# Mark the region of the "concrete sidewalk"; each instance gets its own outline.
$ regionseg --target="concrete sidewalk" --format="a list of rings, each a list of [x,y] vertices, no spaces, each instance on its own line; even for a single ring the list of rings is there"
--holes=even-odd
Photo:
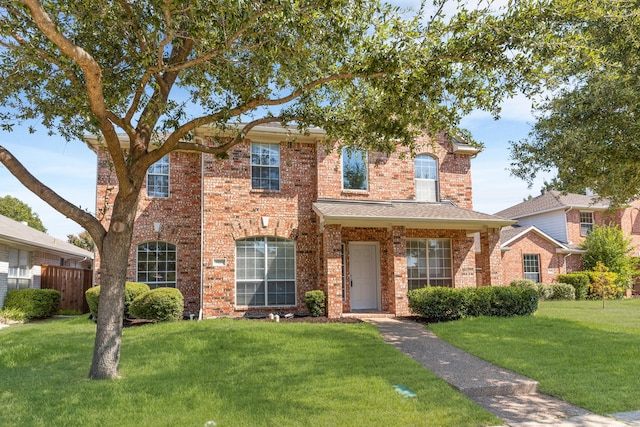
[[[364,320],[376,326],[386,342],[395,346],[477,403],[503,420],[506,425],[513,427],[533,427],[546,426],[569,427],[599,427],[606,426],[617,427],[640,426],[640,411],[601,416],[544,394],[538,393],[536,381],[488,363],[457,348],[443,341],[419,323],[391,318],[373,318]]]

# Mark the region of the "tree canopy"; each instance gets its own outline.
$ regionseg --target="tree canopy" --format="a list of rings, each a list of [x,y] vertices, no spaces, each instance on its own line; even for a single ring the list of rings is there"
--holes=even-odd
[[[40,119],[48,129],[72,140],[90,133],[98,136],[117,178],[117,189],[108,224],[70,203],[31,174],[10,152],[0,146],[0,160],[23,184],[64,215],[81,224],[92,236],[101,260],[101,304],[90,378],[117,377],[120,352],[124,284],[137,204],[147,168],[173,150],[207,153],[222,157],[254,127],[265,123],[294,124],[302,132],[313,126],[324,128],[329,139],[358,147],[388,152],[400,144],[412,148],[418,132],[459,134],[459,119],[475,108],[498,114],[501,100],[523,85],[522,75],[538,71],[514,45],[512,10],[497,11],[488,7],[470,9],[461,1],[453,15],[444,14],[446,0],[436,0],[412,14],[376,0],[272,0],[259,2],[244,0],[165,0],[96,2],[88,0],[9,0],[0,4],[0,125],[8,131],[24,120]],[[226,131],[225,138],[193,139],[194,129],[209,125]]]
[[[38,214],[34,212],[30,206],[18,199],[9,195],[0,198],[0,214],[19,222],[26,222],[28,226],[35,229],[46,233],[47,231]]]
[[[512,145],[513,171],[516,176],[531,181],[539,171],[556,171],[560,181],[573,193],[587,187],[619,204],[637,198],[640,193],[640,122],[637,117],[640,110],[640,76],[637,71],[640,64],[640,13],[635,2],[616,0],[598,0],[590,2],[571,0],[549,0],[540,2],[539,30],[548,40],[547,49],[531,49],[533,59],[547,63],[550,71],[546,84],[549,94],[538,106],[537,120],[528,138]]]

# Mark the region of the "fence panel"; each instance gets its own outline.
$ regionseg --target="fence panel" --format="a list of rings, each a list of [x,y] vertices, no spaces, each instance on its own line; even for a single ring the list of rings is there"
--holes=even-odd
[[[72,310],[87,314],[89,310],[85,297],[85,291],[91,287],[92,283],[92,271],[88,270],[56,266],[42,265],[41,288],[58,290],[61,294],[61,301],[59,309],[64,310]]]

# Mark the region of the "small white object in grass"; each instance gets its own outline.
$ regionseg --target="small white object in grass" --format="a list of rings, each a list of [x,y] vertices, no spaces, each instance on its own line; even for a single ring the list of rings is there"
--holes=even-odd
[[[213,427],[217,425],[215,421],[211,420],[209,421],[207,421],[204,425],[204,427]]]
[[[276,314],[275,317],[275,321],[278,322],[279,322],[280,318],[280,316]]]

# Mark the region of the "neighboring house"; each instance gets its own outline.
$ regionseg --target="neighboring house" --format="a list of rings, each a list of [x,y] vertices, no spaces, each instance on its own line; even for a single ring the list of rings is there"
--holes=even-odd
[[[620,209],[612,210],[609,201],[593,195],[565,194],[558,191],[544,191],[538,196],[530,199],[499,212],[494,215],[518,221],[517,225],[504,228],[501,234],[501,243],[504,284],[514,279],[527,278],[544,283],[552,283],[557,275],[582,270],[582,242],[595,225],[613,224],[619,226],[625,235],[630,237],[634,246],[640,245],[640,204],[636,201]]]
[[[415,158],[402,149],[391,155],[348,149],[338,150],[326,141],[322,130],[313,128],[305,135],[276,126],[255,127],[242,143],[233,147],[226,160],[190,152],[173,152],[149,168],[137,214],[127,279],[147,283],[152,287],[165,286],[178,287],[185,297],[185,313],[202,313],[203,317],[236,316],[274,312],[305,313],[304,293],[319,288],[327,294],[327,310],[330,317],[369,312],[391,315],[409,315],[407,290],[428,285],[459,287],[502,284],[499,231],[513,221],[473,211],[470,159],[479,152],[473,146],[442,138],[431,142],[426,136],[418,140]],[[94,137],[86,138],[98,155],[97,211],[106,211],[105,224],[110,220],[109,207],[118,188],[107,157]],[[196,130],[195,139],[203,144],[220,132],[208,127]],[[479,236],[481,251],[476,259],[475,236]],[[96,269],[99,282],[100,260],[97,256]]]
[[[43,266],[57,266],[78,269],[92,269],[93,253],[51,236],[30,227],[25,224],[0,215],[0,309],[3,305],[8,291],[13,289],[40,288],[43,270]]]

